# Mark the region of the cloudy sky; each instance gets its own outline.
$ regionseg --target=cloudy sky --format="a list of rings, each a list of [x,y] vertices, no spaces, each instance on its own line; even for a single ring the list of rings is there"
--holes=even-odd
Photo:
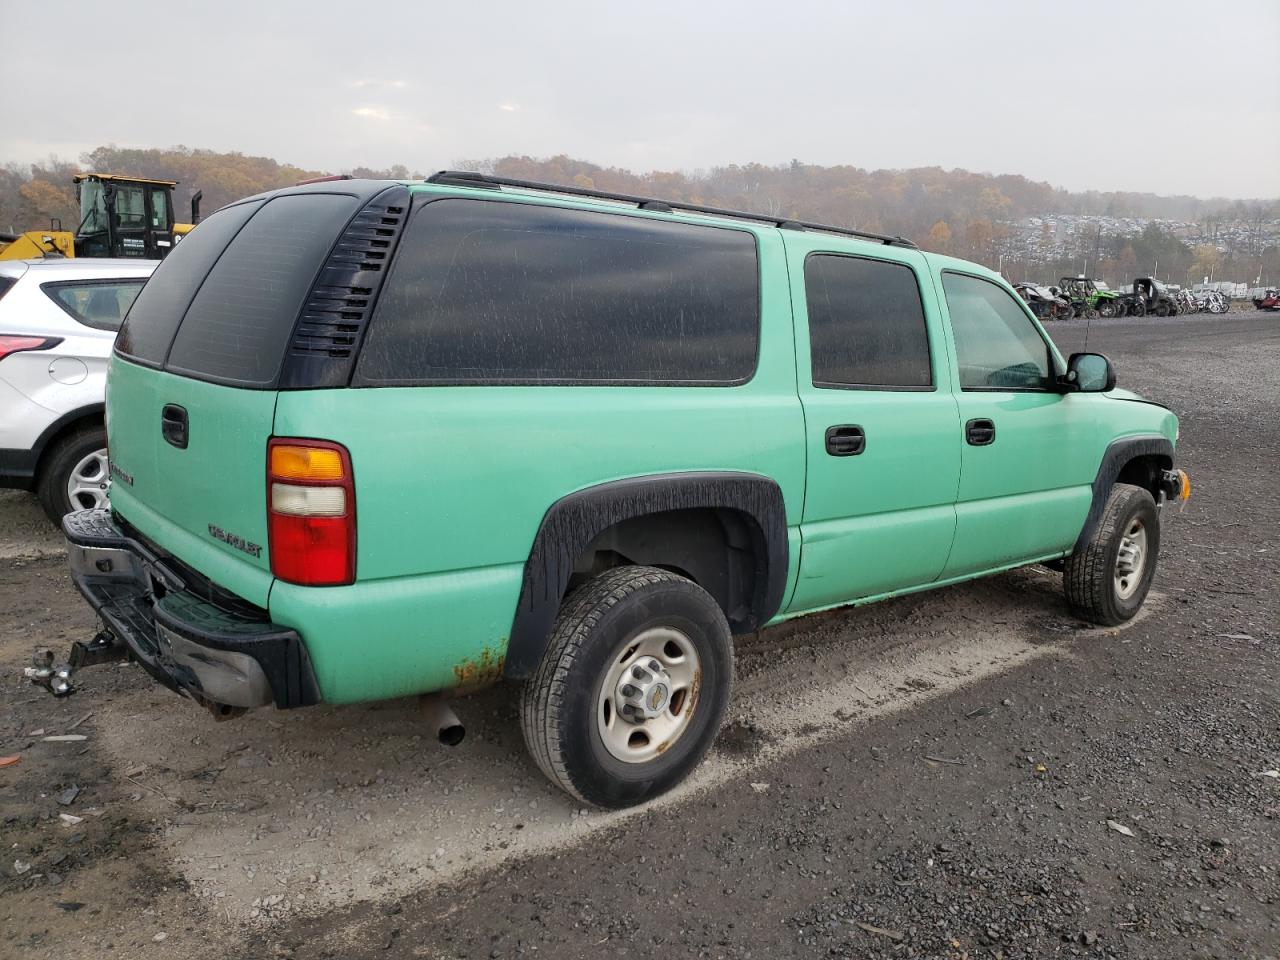
[[[69,160],[104,142],[136,147],[183,145],[258,154],[325,171],[400,163],[425,172],[471,158],[562,153],[630,169],[699,169],[736,161],[846,163],[868,168],[930,166],[1019,174],[1067,187],[1238,197],[1280,197],[1280,3],[1275,0],[1133,0],[814,3],[806,0],[611,3],[607,0],[479,3],[223,0],[217,3],[31,3],[1,0],[0,162],[26,162],[55,154]]]

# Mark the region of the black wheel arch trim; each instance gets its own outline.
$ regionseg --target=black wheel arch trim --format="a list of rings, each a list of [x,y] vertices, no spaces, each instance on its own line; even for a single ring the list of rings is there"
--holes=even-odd
[[[1073,550],[1079,551],[1093,537],[1103,514],[1111,489],[1126,464],[1138,457],[1147,456],[1158,456],[1167,460],[1166,469],[1171,468],[1174,460],[1174,445],[1165,437],[1156,433],[1120,438],[1112,441],[1105,450],[1096,476],[1092,485],[1092,500],[1089,512]]]
[[[504,666],[504,676],[517,679],[531,677],[542,657],[577,558],[598,535],[616,524],[629,519],[681,509],[726,509],[739,511],[754,520],[754,589],[749,620],[736,626],[739,633],[758,629],[778,612],[784,599],[789,563],[788,531],[782,490],[774,480],[756,473],[723,471],[657,474],[603,483],[571,493],[552,504],[542,519],[525,565],[521,591],[513,621]]]
[[[59,417],[42,432],[31,447],[31,453],[33,470],[37,468],[49,444],[64,431],[81,421],[103,422],[105,414],[105,403],[99,402],[80,407]]]

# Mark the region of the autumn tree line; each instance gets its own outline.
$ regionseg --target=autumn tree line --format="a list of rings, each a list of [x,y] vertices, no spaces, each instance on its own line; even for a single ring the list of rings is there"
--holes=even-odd
[[[867,170],[852,166],[822,166],[802,163],[730,165],[703,171],[651,171],[644,174],[561,156],[542,159],[516,156],[454,163],[455,167],[525,179],[580,186],[835,224],[909,238],[925,249],[971,259],[1002,270],[1010,279],[1048,282],[1084,271],[1116,283],[1154,272],[1177,283],[1204,275],[1250,283],[1258,275],[1280,281],[1280,250],[1275,229],[1280,217],[1280,200],[1247,201],[1115,192],[1071,192],[1020,176],[983,174],[935,167],[900,170]],[[105,146],[82,156],[80,164],[57,160],[0,167],[0,232],[46,228],[54,217],[70,230],[78,223],[78,205],[71,177],[82,169],[180,181],[175,200],[181,221],[193,192],[201,190],[206,213],[239,198],[336,171],[309,170],[262,157],[189,148],[133,149]],[[1174,220],[1198,224],[1204,242],[1193,247],[1158,224],[1148,224],[1140,235],[1120,236],[1086,225],[1065,247],[1051,237],[1017,237],[1013,222],[1028,217],[1049,218],[1064,214]],[[399,179],[420,178],[424,172],[395,166],[340,171],[359,176]]]

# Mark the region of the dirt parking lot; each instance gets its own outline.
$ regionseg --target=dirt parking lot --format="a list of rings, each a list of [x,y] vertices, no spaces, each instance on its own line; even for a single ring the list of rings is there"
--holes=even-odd
[[[1182,416],[1180,462],[1194,477],[1191,506],[1167,521],[1154,594],[1142,616],[1118,632],[1088,628],[1069,616],[1056,574],[1040,567],[784,626],[741,643],[732,718],[695,781],[645,809],[620,814],[581,809],[548,785],[524,754],[510,691],[499,688],[458,702],[469,736],[452,751],[433,742],[409,702],[256,714],[222,724],[123,665],[83,672],[78,695],[58,702],[25,685],[20,672],[32,649],[90,637],[94,621],[68,582],[56,543],[27,495],[0,493],[0,754],[22,757],[0,771],[0,956],[44,958],[703,957],[1280,957],[1280,539],[1275,470],[1280,458],[1280,318],[1250,314],[1093,322],[1087,344],[1112,356],[1122,385],[1173,406]],[[1051,329],[1065,353],[1083,347],[1084,323]]]

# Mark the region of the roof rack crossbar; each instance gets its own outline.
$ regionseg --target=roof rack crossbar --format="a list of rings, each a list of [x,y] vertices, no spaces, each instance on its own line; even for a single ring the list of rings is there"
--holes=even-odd
[[[788,229],[832,233],[885,244],[916,249],[916,244],[900,236],[889,236],[842,227],[754,213],[592,189],[577,186],[561,185],[496,176],[467,171],[453,171],[445,170],[428,177],[425,182],[440,185],[487,188],[494,189],[505,187],[635,204],[638,209],[666,212],[679,211],[743,220]]]

